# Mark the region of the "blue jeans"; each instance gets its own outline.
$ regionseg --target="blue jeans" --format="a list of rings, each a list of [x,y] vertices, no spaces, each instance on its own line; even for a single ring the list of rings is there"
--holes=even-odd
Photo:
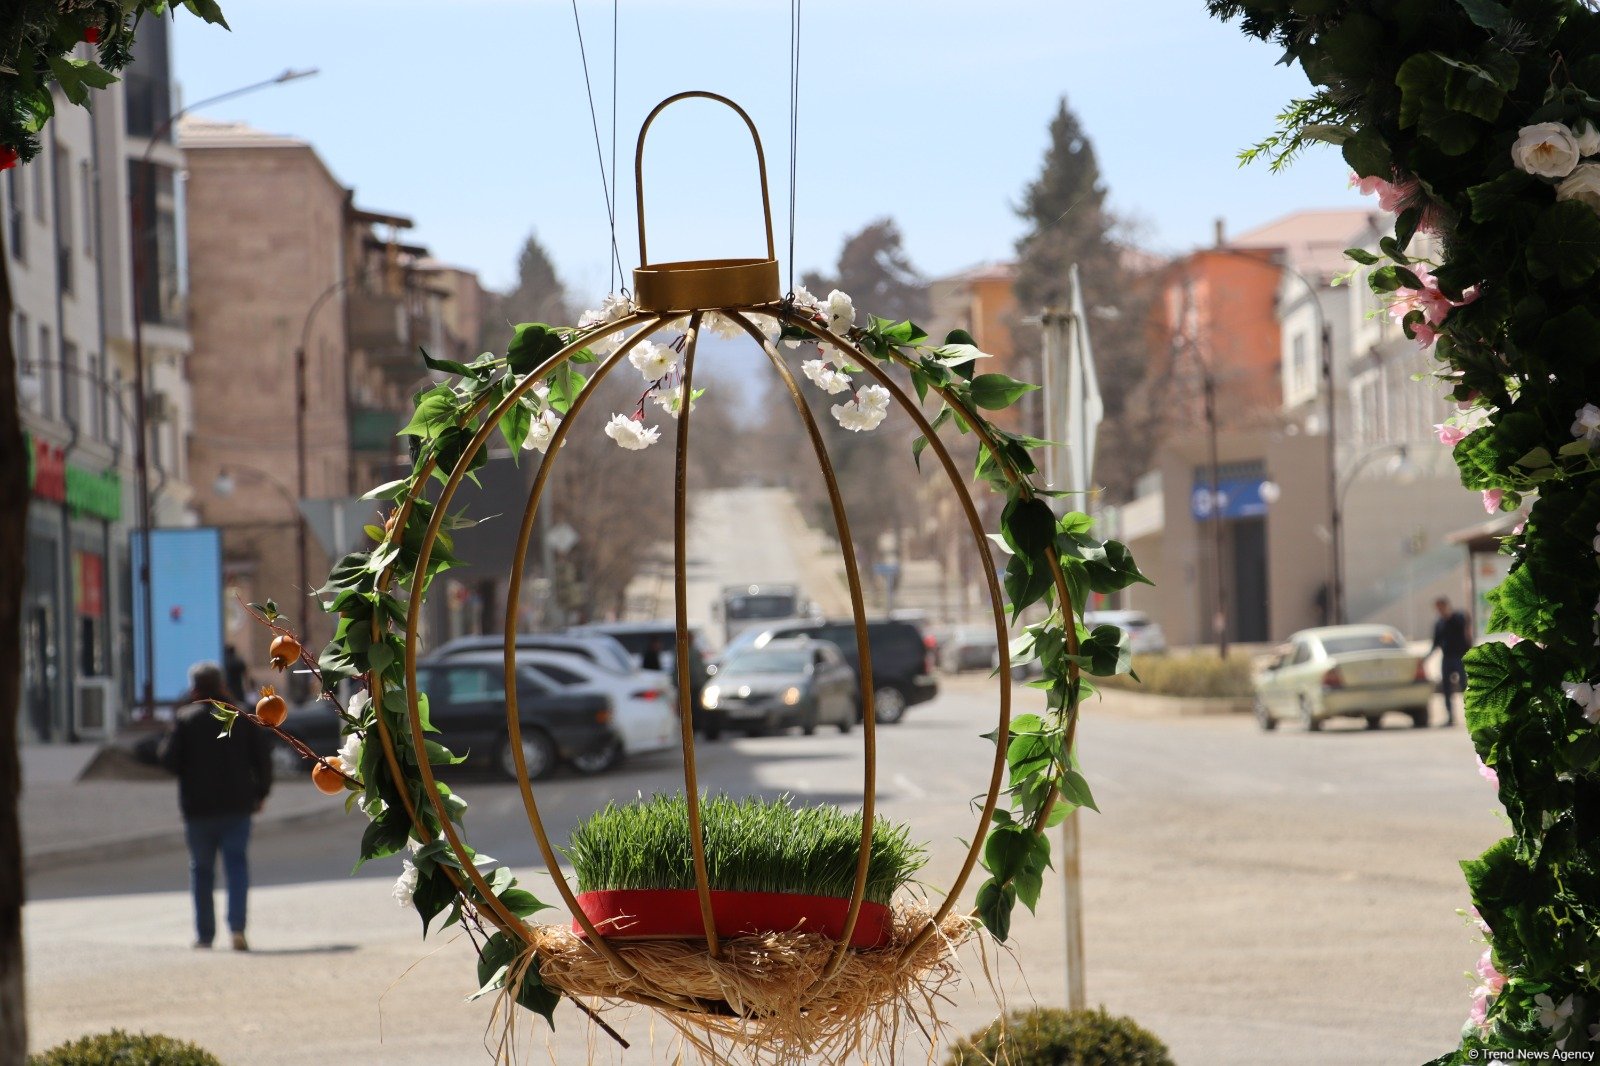
[[[221,850],[227,894],[227,921],[230,932],[243,933],[246,926],[246,903],[249,880],[247,852],[252,820],[249,814],[189,818],[185,820],[185,829],[190,858],[190,880],[195,910],[196,938],[199,943],[211,944],[216,932],[214,901],[216,854]]]
[[[1451,657],[1441,655],[1441,689],[1443,693],[1446,713],[1446,725],[1452,724],[1454,715],[1453,702],[1456,696],[1464,694],[1466,681],[1463,657]]]

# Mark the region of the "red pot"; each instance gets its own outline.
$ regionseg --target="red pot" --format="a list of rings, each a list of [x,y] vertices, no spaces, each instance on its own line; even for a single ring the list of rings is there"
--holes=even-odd
[[[583,892],[576,897],[582,912],[607,939],[659,939],[702,938],[705,934],[698,893],[691,889],[635,889]],[[812,932],[837,940],[843,933],[849,900],[841,898],[794,894],[713,890],[710,894],[716,931],[723,938],[793,931]],[[889,907],[863,900],[850,943],[855,949],[884,947],[892,935],[893,923]],[[583,937],[581,925],[574,919],[573,931]]]

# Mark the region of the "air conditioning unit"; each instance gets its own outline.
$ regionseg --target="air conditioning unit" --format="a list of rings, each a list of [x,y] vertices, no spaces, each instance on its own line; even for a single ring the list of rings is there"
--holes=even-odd
[[[116,733],[120,710],[118,688],[115,679],[107,677],[78,679],[74,718],[74,734],[81,739],[111,740]]]

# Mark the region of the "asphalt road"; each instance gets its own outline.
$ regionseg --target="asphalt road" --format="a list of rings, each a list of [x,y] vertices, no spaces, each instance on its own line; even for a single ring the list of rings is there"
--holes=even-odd
[[[1459,728],[1258,732],[1246,718],[1137,719],[1092,707],[1082,733],[1082,757],[1104,813],[1083,816],[1088,999],[1135,1018],[1168,1041],[1179,1064],[1417,1064],[1453,1045],[1469,1005],[1466,974],[1480,949],[1455,911],[1467,903],[1456,861],[1479,852],[1501,834],[1493,797]],[[473,986],[468,944],[456,936],[419,940],[416,918],[389,898],[396,859],[347,876],[363,821],[337,816],[259,835],[253,849],[252,954],[192,952],[183,855],[171,852],[42,873],[31,879],[26,931],[33,1046],[113,1026],[168,1032],[200,1041],[229,1063],[489,1063],[487,1002],[462,1003]],[[879,810],[930,843],[929,885],[953,875],[975,822],[968,803],[987,781],[994,702],[992,682],[964,677],[880,735]],[[727,740],[702,749],[701,779],[731,792],[791,793],[810,802],[859,803],[862,771],[861,736],[819,735]],[[1062,999],[1061,890],[1049,880],[1036,917],[1020,913],[997,973],[1010,1006]],[[624,1054],[564,1006],[549,1048],[534,1024],[521,1026],[528,1062],[671,1062],[672,1040],[640,1011],[615,1020],[636,1046]],[[514,787],[488,780],[464,781],[471,841],[514,866],[541,898],[551,898]],[[677,760],[657,755],[600,778],[559,777],[539,791],[554,838],[603,801],[680,785]],[[998,1010],[975,954],[966,956],[968,976],[943,1014],[959,1031],[979,1027]]]

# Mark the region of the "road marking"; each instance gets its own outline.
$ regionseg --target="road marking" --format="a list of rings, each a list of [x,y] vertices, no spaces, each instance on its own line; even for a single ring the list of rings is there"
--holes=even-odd
[[[905,792],[914,799],[921,800],[927,798],[928,793],[903,774],[897,773],[894,777],[893,782],[897,787]]]

